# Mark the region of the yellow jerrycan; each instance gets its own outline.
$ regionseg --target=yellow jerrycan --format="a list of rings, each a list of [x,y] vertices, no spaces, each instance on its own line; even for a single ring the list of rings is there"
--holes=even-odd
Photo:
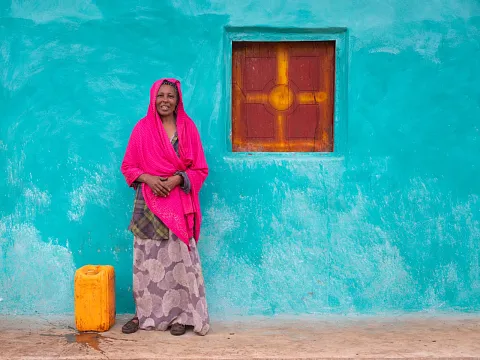
[[[96,265],[85,265],[77,270],[75,274],[74,283],[75,319],[76,327],[78,331],[97,331],[101,332],[109,330],[115,323],[116,308],[115,307],[115,277],[114,268],[108,265],[104,266]]]

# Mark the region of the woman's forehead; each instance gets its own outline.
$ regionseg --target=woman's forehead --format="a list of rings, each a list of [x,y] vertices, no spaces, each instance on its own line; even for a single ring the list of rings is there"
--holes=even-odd
[[[162,84],[159,88],[157,94],[161,92],[163,93],[167,92],[168,93],[175,93],[176,95],[176,89],[172,86],[168,84]]]

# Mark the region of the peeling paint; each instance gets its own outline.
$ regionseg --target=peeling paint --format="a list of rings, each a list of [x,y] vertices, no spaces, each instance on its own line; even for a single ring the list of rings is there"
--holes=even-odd
[[[109,205],[112,195],[107,186],[108,184],[108,176],[109,172],[107,166],[97,166],[98,172],[93,171],[82,168],[78,169],[84,173],[84,179],[79,186],[76,186],[69,194],[70,204],[70,208],[67,213],[68,219],[71,221],[81,221],[84,215],[85,215],[86,207],[90,204],[98,205],[105,208]]]
[[[75,268],[71,251],[53,242],[45,242],[36,228],[32,225],[19,223],[10,217],[4,225],[9,227],[9,231],[3,233],[0,239],[0,266],[2,270],[0,274],[0,296],[3,300],[0,304],[0,313],[14,315],[18,314],[47,313],[64,313],[73,311],[72,294],[73,275]],[[6,221],[2,217],[1,222]]]

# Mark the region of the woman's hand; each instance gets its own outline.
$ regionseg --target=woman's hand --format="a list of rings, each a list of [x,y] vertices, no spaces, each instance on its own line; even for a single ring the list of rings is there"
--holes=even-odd
[[[175,187],[180,185],[183,179],[180,175],[175,175],[167,178],[163,177],[146,174],[142,174],[138,179],[138,180],[147,184],[151,188],[153,192],[156,196],[167,197],[169,194]]]
[[[155,195],[165,197],[169,195],[170,189],[163,182],[167,179],[166,178],[158,176],[154,176],[150,175],[145,179],[145,183],[150,187]]]
[[[168,189],[168,193],[176,187],[180,185],[183,181],[183,179],[181,175],[173,175],[173,176],[166,178],[161,178],[165,180],[161,180],[163,185]]]

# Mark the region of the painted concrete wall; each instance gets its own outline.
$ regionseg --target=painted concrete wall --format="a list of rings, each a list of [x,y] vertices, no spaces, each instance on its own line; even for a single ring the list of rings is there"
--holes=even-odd
[[[378,313],[394,311],[475,311],[480,309],[480,137],[480,4],[477,0],[383,1],[265,0],[179,0],[122,2],[78,0],[0,1],[0,167],[4,179],[0,184],[0,313],[61,313],[73,311],[73,270],[87,263],[113,264],[116,268],[118,312],[132,311],[131,281],[132,237],[127,228],[134,194],[124,183],[119,168],[130,130],[147,109],[149,85],[157,78],[174,75],[183,81],[187,110],[200,128],[211,171],[201,197],[205,218],[200,245],[211,313],[216,317],[253,314],[334,313]],[[336,108],[344,110],[336,124],[344,127],[344,151],[333,156],[299,156],[287,155],[237,156],[228,152],[228,86],[225,26],[260,27],[299,28],[346,28],[344,85],[347,92]]]

